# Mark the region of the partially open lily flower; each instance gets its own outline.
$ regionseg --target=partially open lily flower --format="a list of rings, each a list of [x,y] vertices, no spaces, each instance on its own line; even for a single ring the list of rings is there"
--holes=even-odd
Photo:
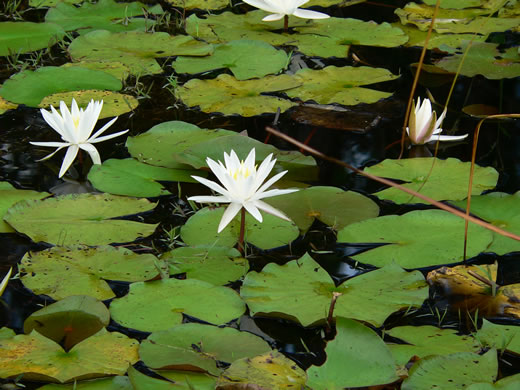
[[[64,101],[60,101],[60,115],[55,108],[51,105],[51,113],[41,108],[41,112],[45,120],[61,137],[64,142],[29,142],[33,145],[51,147],[58,147],[55,151],[42,159],[40,161],[50,158],[57,152],[67,146],[67,151],[61,166],[59,177],[60,178],[65,174],[72,164],[76,157],[80,149],[84,150],[88,152],[94,164],[102,164],[98,151],[92,144],[104,141],[121,135],[129,131],[127,130],[100,137],[100,135],[110,127],[117,119],[117,116],[91,136],[102,109],[103,101],[97,101],[91,100],[86,109],[79,109],[75,99],[72,99],[72,106],[70,112]]]
[[[320,12],[302,9],[297,8],[310,1],[308,0],[242,0],[248,4],[272,14],[261,19],[264,21],[274,21],[282,19],[285,16],[292,15],[300,18],[311,19],[323,19],[328,18],[331,16]]]
[[[287,171],[278,173],[264,183],[275,164],[277,159],[272,159],[272,154],[268,155],[257,169],[255,162],[255,149],[253,148],[248,155],[245,161],[241,161],[232,149],[230,154],[224,153],[225,165],[220,161],[216,162],[209,158],[205,159],[208,165],[222,185],[198,176],[191,176],[195,179],[221,195],[217,196],[194,196],[187,199],[202,203],[230,203],[223,215],[218,228],[219,233],[228,225],[243,207],[248,212],[261,223],[263,219],[260,210],[276,216],[285,220],[290,220],[285,214],[260,199],[294,192],[298,189],[274,189],[266,191],[269,187],[281,178]]]
[[[426,98],[423,100],[422,105],[419,97],[416,105],[413,105],[408,123],[407,132],[412,144],[417,145],[422,145],[430,142],[443,141],[457,141],[465,138],[469,135],[467,134],[460,136],[444,136],[439,134],[443,131],[441,126],[446,114],[446,108],[443,112],[440,117],[436,119],[437,114],[432,109],[430,100]]]

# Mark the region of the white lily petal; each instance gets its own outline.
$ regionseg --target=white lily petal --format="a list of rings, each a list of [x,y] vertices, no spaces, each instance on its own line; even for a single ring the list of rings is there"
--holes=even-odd
[[[78,145],[80,149],[84,150],[88,152],[92,160],[95,165],[100,165],[101,161],[99,153],[96,148],[92,145],[88,143],[84,143]]]
[[[231,199],[230,192],[225,189],[217,183],[201,177],[195,176],[192,175],[192,178],[196,179],[196,180],[205,185],[214,191],[219,193],[225,196],[229,197],[229,199]]]
[[[255,200],[265,199],[265,198],[277,196],[292,193],[298,191],[298,189],[273,189],[261,193],[257,193],[257,196],[254,197]]]
[[[67,150],[66,154],[62,163],[58,177],[61,178],[68,170],[72,164],[78,154],[79,148],[77,145],[70,145]]]
[[[240,210],[242,207],[242,205],[238,203],[230,203],[230,204],[225,211],[223,215],[219,224],[217,232],[219,233],[230,223]]]
[[[224,196],[192,196],[186,199],[200,203],[230,203],[230,201],[228,197]]]
[[[284,18],[285,15],[284,14],[280,14],[276,13],[277,14],[272,14],[267,16],[262,19],[262,21],[276,21],[281,19]]]
[[[255,202],[256,207],[257,207],[261,210],[266,212],[270,214],[285,220],[290,221],[290,220],[284,213],[270,205],[262,201],[259,200]]]
[[[7,273],[3,278],[0,284],[0,296],[2,295],[4,291],[7,286],[10,276],[11,278],[12,270],[12,266]]]
[[[246,210],[248,212],[258,221],[261,223],[263,222],[263,218],[260,212],[256,206],[256,202],[247,202],[243,204],[243,206]]]
[[[288,172],[286,171],[282,171],[284,172],[281,172],[272,177],[258,189],[257,194],[262,193],[269,187],[277,181]]]
[[[59,134],[63,138],[67,135],[63,133],[62,128],[62,122],[61,117],[57,113],[58,117],[52,113],[49,112],[43,109],[40,110],[40,111],[44,119],[49,126]]]
[[[291,14],[293,15],[300,18],[309,19],[323,19],[330,18],[330,16],[324,13],[319,12],[310,10],[302,9],[297,9]]]
[[[469,135],[467,134],[459,136],[440,135],[436,135],[432,136],[428,142],[444,141],[455,141],[464,139]]]
[[[37,146],[52,147],[65,147],[70,145],[70,143],[60,142],[35,142],[31,141],[30,144]]]
[[[262,0],[242,0],[246,3],[254,7],[258,8],[267,12],[271,12],[274,13],[278,11],[278,8],[271,5]]]
[[[48,155],[38,160],[35,160],[38,162],[46,160],[50,158],[56,154],[57,152],[66,147],[71,146],[68,144],[66,144],[59,147],[54,151]]]
[[[95,140],[105,131],[119,118],[117,117],[116,117],[111,120],[95,133],[94,134],[93,136],[89,138],[90,143],[91,142],[94,140]],[[126,131],[128,131],[127,129]]]
[[[128,129],[126,130],[115,133],[103,136],[93,139],[92,138],[87,141],[90,143],[97,143],[105,141],[110,139],[115,138],[128,132],[129,131]]]

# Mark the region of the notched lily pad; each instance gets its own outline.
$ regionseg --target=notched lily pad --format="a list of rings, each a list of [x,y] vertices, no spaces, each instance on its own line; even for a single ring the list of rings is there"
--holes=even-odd
[[[35,242],[41,241],[66,246],[82,244],[87,245],[102,245],[112,243],[130,242],[149,235],[153,233],[157,225],[124,220],[112,219],[125,215],[135,214],[150,211],[156,205],[145,199],[136,199],[116,196],[108,194],[74,194],[51,198],[41,201],[37,200],[20,202],[9,209],[3,219],[19,232],[26,234]]]
[[[20,271],[26,274],[20,278],[25,286],[36,294],[44,294],[58,300],[73,295],[88,295],[101,300],[111,299],[115,296],[105,280],[125,281],[129,282],[150,280],[159,276],[161,264],[153,254],[145,254],[139,255],[127,249],[107,246],[94,248],[74,248],[56,247],[34,253],[28,252],[22,260]],[[63,274],[67,274],[67,283],[63,283]]]

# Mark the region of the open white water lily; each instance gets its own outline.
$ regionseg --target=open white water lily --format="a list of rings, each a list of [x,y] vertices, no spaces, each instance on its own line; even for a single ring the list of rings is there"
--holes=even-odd
[[[264,183],[277,161],[269,154],[257,169],[255,162],[255,149],[253,148],[248,155],[245,161],[241,161],[232,149],[230,154],[224,153],[225,165],[220,161],[216,162],[209,158],[205,159],[208,165],[222,185],[198,176],[191,176],[195,179],[221,195],[217,196],[194,196],[187,199],[202,203],[230,203],[223,215],[218,228],[219,233],[228,225],[242,208],[249,212],[259,223],[263,220],[260,210],[289,221],[289,217],[260,199],[294,192],[298,189],[274,189],[266,191],[269,187],[281,178],[287,171],[278,173]]]
[[[443,131],[441,126],[446,114],[446,108],[443,112],[440,117],[436,120],[436,112],[432,110],[430,99],[424,99],[422,103],[420,98],[418,98],[417,105],[413,105],[408,123],[407,132],[412,144],[417,145],[422,145],[430,142],[443,141],[455,141],[464,139],[469,135],[467,134],[460,136],[451,136],[439,135]]]
[[[328,18],[331,16],[320,12],[297,8],[310,1],[308,0],[243,0],[245,3],[270,13],[272,13],[261,20],[266,21],[274,21],[282,19],[285,16],[292,15],[300,18],[311,19],[323,19]]]
[[[60,150],[66,147],[68,148],[62,163],[59,175],[59,179],[65,174],[72,164],[81,149],[88,152],[94,164],[101,164],[100,156],[97,150],[92,144],[104,141],[121,135],[129,131],[127,130],[100,137],[100,135],[104,132],[116,121],[118,117],[114,118],[91,136],[102,109],[103,105],[103,101],[97,101],[91,100],[86,109],[79,109],[75,99],[72,99],[71,112],[63,101],[60,102],[60,115],[55,108],[51,105],[51,113],[41,108],[41,112],[45,120],[61,137],[64,142],[30,142],[32,145],[50,147],[58,147],[55,151],[39,161],[45,160],[51,157]]]

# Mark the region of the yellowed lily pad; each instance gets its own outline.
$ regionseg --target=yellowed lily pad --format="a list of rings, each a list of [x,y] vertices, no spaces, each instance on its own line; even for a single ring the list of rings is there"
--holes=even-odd
[[[0,98],[0,115],[11,109],[15,109],[19,106],[17,104],[9,102],[1,97]],[[1,84],[0,87],[1,89]]]

